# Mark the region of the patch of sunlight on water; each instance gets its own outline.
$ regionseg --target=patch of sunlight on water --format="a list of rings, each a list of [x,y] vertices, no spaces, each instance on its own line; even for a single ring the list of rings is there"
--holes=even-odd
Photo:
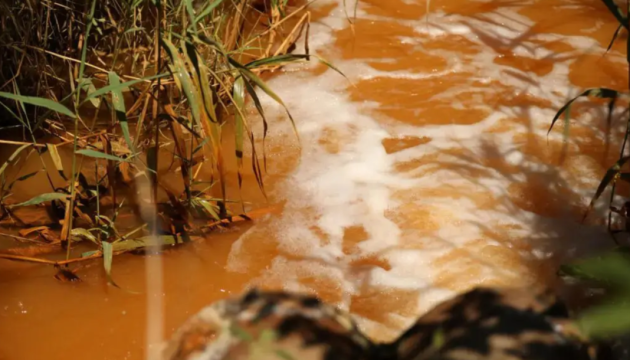
[[[605,145],[603,105],[576,104],[569,142],[562,143],[562,123],[546,138],[552,115],[565,101],[587,86],[625,88],[627,83],[620,43],[605,57],[601,57],[616,27],[603,4],[585,0],[538,0],[516,5],[511,1],[431,1],[429,20],[425,0],[364,0],[359,4],[357,20],[352,31],[339,1],[316,1],[309,47],[343,70],[352,83],[315,61],[307,65],[291,66],[269,83],[285,101],[296,120],[301,139],[301,151],[282,109],[261,94],[271,126],[268,141],[270,203],[282,205],[281,213],[180,249],[170,250],[164,257],[164,304],[167,335],[198,309],[217,299],[236,294],[251,286],[311,292],[353,314],[364,331],[379,340],[390,340],[435,303],[478,284],[538,286],[553,284],[555,268],[561,261],[609,243],[595,215],[587,225],[578,222],[602,174],[614,160],[618,141]],[[5,262],[0,263],[0,339],[0,359],[60,359],[89,357],[93,359],[142,359],[146,310],[145,295],[136,296],[105,285],[101,263],[91,263],[80,269],[83,284],[58,284],[49,268]],[[119,284],[134,291],[144,289],[144,259],[137,256],[115,258],[114,276]],[[261,135],[262,123],[252,119]],[[612,138],[623,132],[615,126]]]

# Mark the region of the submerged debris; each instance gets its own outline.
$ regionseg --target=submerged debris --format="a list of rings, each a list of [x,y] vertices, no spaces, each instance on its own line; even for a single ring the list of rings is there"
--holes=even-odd
[[[59,266],[55,266],[56,270],[57,268],[57,273],[53,276],[58,280],[64,282],[80,282],[81,280],[76,274],[73,270],[67,269],[69,268]]]

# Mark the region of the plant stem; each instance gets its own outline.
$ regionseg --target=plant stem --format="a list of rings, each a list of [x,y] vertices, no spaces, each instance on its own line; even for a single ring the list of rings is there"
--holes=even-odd
[[[69,239],[69,234],[73,225],[73,211],[76,196],[77,166],[76,152],[78,147],[78,128],[79,116],[80,96],[83,85],[83,78],[87,53],[88,40],[92,26],[92,23],[96,5],[96,0],[92,0],[90,11],[87,20],[86,30],[82,47],[82,55],[79,70],[77,91],[75,95],[75,113],[74,128],[73,151],[71,187],[71,193],[70,200],[66,202],[66,219],[67,223],[64,226],[61,236],[62,241],[66,240],[67,251],[66,254],[66,260],[70,259],[71,246],[71,242]]]

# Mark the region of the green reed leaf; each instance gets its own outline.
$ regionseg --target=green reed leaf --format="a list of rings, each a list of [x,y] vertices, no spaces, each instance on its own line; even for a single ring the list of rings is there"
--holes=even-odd
[[[63,105],[57,102],[47,99],[38,97],[34,97],[19,95],[14,94],[5,92],[0,92],[0,96],[8,99],[15,100],[23,104],[28,104],[45,108],[52,111],[65,115],[72,118],[76,118],[73,112]]]
[[[68,196],[67,194],[59,193],[46,193],[34,197],[27,201],[9,206],[9,208],[19,207],[24,206],[29,206],[36,205],[50,201],[57,200],[65,200]]]
[[[88,149],[77,150],[76,154],[78,154],[94,158],[98,158],[103,159],[110,160],[118,162],[128,162],[128,160],[119,157],[94,150]]]
[[[126,107],[124,101],[123,95],[120,86],[121,84],[119,76],[114,72],[109,72],[108,76],[110,84],[113,87],[111,91],[112,96],[112,100],[117,118],[119,122],[125,140],[130,151],[135,155],[135,151],[133,143],[131,140],[128,122],[126,114]]]

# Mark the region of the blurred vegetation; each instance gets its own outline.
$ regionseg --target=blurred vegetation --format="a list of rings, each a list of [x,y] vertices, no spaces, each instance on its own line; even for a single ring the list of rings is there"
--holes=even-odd
[[[620,353],[627,353],[628,345],[622,339],[630,333],[630,248],[625,244],[621,244],[617,236],[621,233],[628,233],[630,229],[630,199],[622,199],[623,205],[619,207],[615,206],[615,201],[624,196],[617,194],[617,181],[630,182],[630,173],[626,165],[630,159],[628,152],[628,138],[630,131],[630,83],[626,89],[593,88],[584,90],[580,95],[570,100],[560,109],[552,120],[549,133],[560,118],[564,118],[565,141],[568,136],[571,117],[571,105],[582,97],[591,97],[608,100],[607,128],[610,129],[614,110],[619,104],[625,108],[624,112],[626,131],[619,152],[618,160],[607,171],[596,190],[584,215],[584,220],[593,209],[596,202],[608,187],[611,187],[608,211],[608,230],[617,247],[611,251],[563,265],[558,274],[572,284],[579,284],[591,299],[591,304],[583,307],[577,315],[576,322],[582,333],[591,339],[612,343],[614,347],[621,347]],[[626,14],[630,13],[630,1],[627,9],[620,9],[613,0],[601,0],[618,22],[618,27],[613,36],[606,52],[611,48],[621,31],[629,32],[629,20]],[[616,216],[620,217],[625,226],[620,229],[613,228],[613,218]],[[630,74],[630,51],[626,54],[629,76]],[[627,49],[630,49],[630,37],[627,37]]]

